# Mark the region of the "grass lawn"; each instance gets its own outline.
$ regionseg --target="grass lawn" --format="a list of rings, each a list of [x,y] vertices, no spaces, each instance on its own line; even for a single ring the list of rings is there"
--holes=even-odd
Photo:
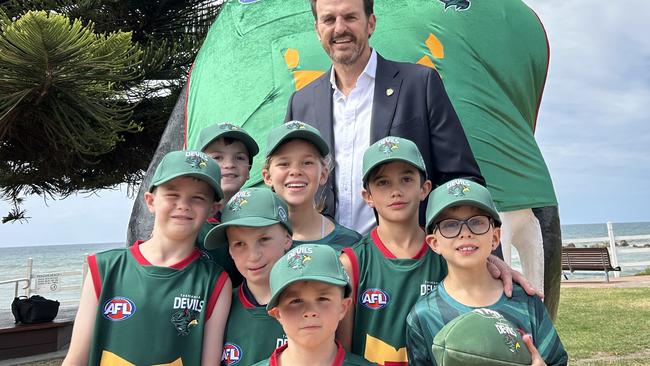
[[[562,288],[558,316],[556,327],[570,358],[570,365],[650,365],[650,288],[609,288],[605,289],[585,288]]]

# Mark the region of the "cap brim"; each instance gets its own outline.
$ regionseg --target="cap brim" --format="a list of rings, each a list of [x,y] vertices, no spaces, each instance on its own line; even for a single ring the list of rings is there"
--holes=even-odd
[[[152,192],[154,188],[172,180],[176,178],[183,177],[192,177],[203,181],[207,183],[212,187],[216,194],[215,201],[221,201],[224,197],[223,191],[221,190],[220,185],[215,179],[208,175],[195,172],[191,171],[189,172],[180,172],[174,175],[168,177],[164,180],[157,181],[155,182],[153,181],[150,183],[149,192]]]
[[[271,150],[267,153],[267,157],[273,154],[279,147],[284,141],[291,139],[302,139],[308,141],[314,145],[322,156],[326,156],[330,153],[330,149],[326,142],[319,136],[311,131],[307,130],[293,130],[282,137]]]
[[[351,288],[350,284],[346,281],[339,279],[327,276],[307,276],[296,278],[291,280],[286,283],[275,292],[268,303],[266,307],[267,310],[271,310],[272,308],[276,307],[280,295],[287,287],[296,282],[303,281],[315,281],[324,283],[329,284],[340,287],[345,287],[345,293],[347,298],[351,292]]]
[[[467,205],[477,207],[489,214],[495,222],[495,226],[501,226],[501,221],[498,213],[490,207],[486,205],[482,202],[478,200],[468,199],[453,201],[439,209],[438,214],[431,219],[427,224],[425,229],[428,234],[431,226],[445,209],[456,206]]]
[[[397,161],[405,162],[406,163],[413,166],[424,173],[426,178],[426,171],[424,171],[419,167],[415,164],[413,162],[401,157],[396,157],[392,158],[387,158],[382,160],[375,163],[369,168],[367,170],[363,176],[362,181],[364,184],[367,183],[367,180],[370,173],[377,167],[384,164]]]
[[[256,142],[251,136],[244,132],[236,130],[230,130],[222,133],[216,136],[204,144],[200,149],[202,151],[218,138],[224,138],[226,137],[235,139],[241,141],[245,146],[252,158],[259,153],[259,147]]]
[[[237,219],[228,222],[219,224],[209,231],[204,240],[204,245],[206,249],[214,249],[223,245],[228,245],[228,242],[226,232],[227,227],[232,226],[255,227],[264,227],[276,224],[282,224],[286,229],[286,227],[281,221],[258,217],[245,217]],[[291,236],[291,230],[287,229]]]

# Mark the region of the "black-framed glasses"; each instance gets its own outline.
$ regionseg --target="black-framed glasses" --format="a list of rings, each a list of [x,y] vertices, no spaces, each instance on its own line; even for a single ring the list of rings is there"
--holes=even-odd
[[[465,220],[451,219],[446,219],[439,222],[435,225],[434,230],[438,229],[443,237],[451,239],[457,237],[460,233],[464,224],[465,224],[472,233],[476,235],[482,235],[489,231],[492,221],[490,217],[483,215],[476,215]]]

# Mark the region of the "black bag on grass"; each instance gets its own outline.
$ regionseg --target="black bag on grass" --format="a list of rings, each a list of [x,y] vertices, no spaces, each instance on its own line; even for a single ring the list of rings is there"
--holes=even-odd
[[[53,320],[57,316],[59,307],[59,302],[54,300],[50,300],[38,295],[34,295],[29,298],[25,296],[21,296],[14,298],[11,307],[15,319],[15,323],[34,324],[48,322]]]

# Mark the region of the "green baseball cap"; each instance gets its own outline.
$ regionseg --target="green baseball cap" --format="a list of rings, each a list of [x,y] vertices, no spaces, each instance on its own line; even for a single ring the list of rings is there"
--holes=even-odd
[[[259,152],[259,148],[256,142],[245,130],[238,126],[230,123],[225,122],[216,124],[203,128],[200,132],[198,142],[199,149],[202,151],[211,143],[218,138],[232,138],[241,141],[247,149],[251,157],[255,156]]]
[[[364,153],[362,169],[363,175],[363,183],[367,185],[367,180],[373,169],[383,164],[394,161],[403,161],[414,166],[426,175],[426,169],[424,161],[417,146],[410,140],[398,137],[391,136],[387,136],[368,147]]]
[[[206,154],[199,151],[189,151],[183,150],[181,151],[173,151],[166,154],[159,163],[149,186],[149,192],[153,192],[154,188],[175,178],[187,176],[196,178],[206,182],[215,190],[215,201],[221,200],[224,196],[220,186],[221,173],[218,164]]]
[[[330,148],[317,129],[305,123],[298,121],[289,121],[272,129],[269,133],[267,140],[266,157],[268,157],[285,141],[291,139],[303,139],[313,144],[322,156],[326,156],[330,152]]]
[[[221,218],[222,222],[209,231],[205,238],[204,243],[206,249],[213,249],[228,243],[226,233],[226,228],[230,226],[263,227],[280,223],[286,228],[290,235],[292,235],[292,228],[288,216],[288,208],[286,203],[275,193],[267,188],[247,188],[239,191],[230,199],[221,213]]]
[[[467,205],[477,207],[487,212],[495,220],[495,226],[500,226],[501,224],[498,212],[487,188],[475,182],[465,179],[456,179],[443,184],[435,189],[430,195],[428,199],[426,214],[426,232],[431,234],[431,225],[435,223],[437,218],[441,212],[447,208],[456,206]]]
[[[271,271],[270,276],[271,299],[267,305],[267,311],[277,306],[280,294],[289,286],[294,283],[300,281],[317,281],[345,288],[345,298],[351,293],[351,287],[349,278],[340,261],[339,256],[335,250],[328,245],[322,244],[304,244],[296,247],[289,251],[275,263]]]

